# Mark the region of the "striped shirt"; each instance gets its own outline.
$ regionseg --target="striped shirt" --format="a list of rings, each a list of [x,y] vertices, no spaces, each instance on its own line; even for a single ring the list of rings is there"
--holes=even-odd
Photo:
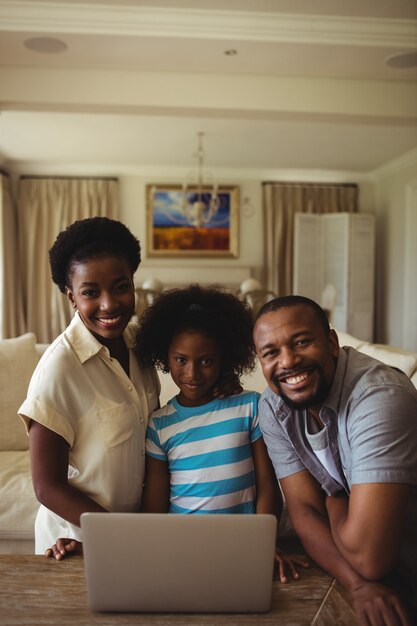
[[[222,399],[215,399],[204,405],[196,407],[183,407],[174,397],[164,407],[153,412],[147,429],[146,454],[168,463],[170,478],[170,512],[210,514],[217,513],[254,513],[256,509],[255,476],[251,444],[262,436],[259,426],[257,407],[260,394],[249,391]]]

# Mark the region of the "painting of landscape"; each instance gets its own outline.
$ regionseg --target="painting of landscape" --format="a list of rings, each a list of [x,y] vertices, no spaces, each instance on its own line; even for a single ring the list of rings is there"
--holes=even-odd
[[[181,186],[157,185],[147,185],[148,256],[237,256],[237,213],[238,191],[237,187],[220,187],[214,197],[210,190],[198,190],[191,188],[185,193]]]

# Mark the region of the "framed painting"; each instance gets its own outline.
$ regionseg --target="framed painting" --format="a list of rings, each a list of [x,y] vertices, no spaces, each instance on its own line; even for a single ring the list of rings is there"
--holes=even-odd
[[[198,188],[191,186],[185,191],[181,185],[155,184],[148,184],[146,188],[147,224],[147,248],[149,257],[238,257],[238,194],[239,190],[237,186],[219,186],[216,193],[209,187]]]

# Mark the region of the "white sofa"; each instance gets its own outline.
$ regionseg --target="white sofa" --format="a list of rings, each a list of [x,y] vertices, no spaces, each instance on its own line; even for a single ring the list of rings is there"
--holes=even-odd
[[[17,338],[0,341],[0,355],[2,367],[0,369],[0,387],[1,391],[0,404],[0,553],[34,553],[33,532],[34,521],[38,505],[33,492],[30,471],[28,440],[23,424],[17,414],[17,410],[25,397],[30,378],[39,358],[46,346],[38,344],[32,332]],[[366,343],[343,333],[338,332],[340,344],[352,346],[404,371],[417,387],[417,354],[395,349],[389,346]],[[266,387],[260,367],[257,367],[253,373],[242,380],[244,388],[262,392]],[[169,375],[161,374],[161,403],[164,403],[178,391]]]

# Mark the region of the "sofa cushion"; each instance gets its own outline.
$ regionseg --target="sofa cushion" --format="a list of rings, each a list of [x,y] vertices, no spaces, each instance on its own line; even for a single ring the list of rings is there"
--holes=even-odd
[[[341,347],[346,346],[350,346],[358,350],[359,350],[361,346],[365,345],[366,342],[351,335],[343,331],[341,331],[336,328],[334,328],[337,334],[339,340],[339,344]]]
[[[34,521],[39,505],[33,490],[30,470],[29,451],[17,451],[13,452],[0,452],[0,539],[33,539],[34,533]]]
[[[28,450],[28,438],[23,423],[16,413],[26,396],[30,379],[38,362],[38,356],[35,346],[36,339],[34,333],[28,333],[16,338],[0,340],[0,387],[1,391],[0,402],[0,451],[23,450]]]
[[[417,366],[417,355],[410,352],[405,351],[383,344],[364,344],[358,348],[360,352],[364,353],[376,359],[377,359],[390,366],[395,367],[401,370],[410,378]]]

